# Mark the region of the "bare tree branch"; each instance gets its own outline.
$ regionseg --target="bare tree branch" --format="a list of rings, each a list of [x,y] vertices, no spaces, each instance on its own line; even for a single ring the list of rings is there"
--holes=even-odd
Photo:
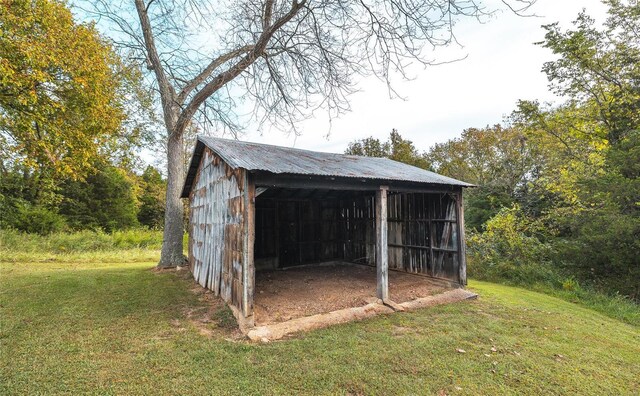
[[[281,27],[291,20],[302,7],[306,4],[306,0],[298,2],[294,0],[289,11],[265,30],[264,30],[251,50],[241,60],[231,67],[217,76],[196,93],[189,103],[184,107],[176,123],[176,129],[180,130],[186,127],[197,110],[202,103],[215,92],[227,83],[235,78],[254,62],[258,58],[262,55],[267,46],[270,39]]]
[[[204,82],[214,71],[227,62],[237,57],[250,51],[254,48],[252,45],[246,45],[226,53],[216,58],[195,77],[186,83],[184,87],[179,94],[177,98],[177,103],[183,103],[187,97],[196,87]]]

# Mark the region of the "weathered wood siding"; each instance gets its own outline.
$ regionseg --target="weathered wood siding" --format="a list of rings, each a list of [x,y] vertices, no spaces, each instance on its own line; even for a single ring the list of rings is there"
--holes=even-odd
[[[247,185],[246,172],[241,169],[233,169],[207,149],[202,157],[190,199],[190,228],[189,257],[193,276],[199,284],[213,292],[245,315],[251,314],[252,301],[248,301],[244,285],[248,280],[243,273],[249,242],[247,237],[249,230],[246,193]]]
[[[389,268],[443,278],[466,284],[466,272],[461,269],[460,260],[464,245],[460,246],[460,228],[457,222],[461,206],[457,203],[461,198],[461,193],[394,193],[388,195],[387,214]],[[375,266],[375,197],[361,197],[356,199],[341,201],[338,221],[342,244],[341,259]]]
[[[419,273],[460,282],[459,261],[459,231],[457,223],[458,213],[457,199],[461,195],[453,193],[403,193],[389,196],[388,211],[389,237],[389,267],[413,273]]]
[[[341,200],[339,203],[339,214],[338,223],[340,232],[341,248],[341,258],[350,261],[375,266],[376,243],[375,206],[375,200],[374,196],[365,196],[347,200]]]

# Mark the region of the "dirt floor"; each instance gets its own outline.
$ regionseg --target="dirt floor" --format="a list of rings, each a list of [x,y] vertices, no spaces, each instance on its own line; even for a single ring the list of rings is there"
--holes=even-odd
[[[297,267],[275,271],[261,271],[256,273],[256,291],[254,303],[256,325],[264,325],[335,310],[365,305],[376,297],[376,268],[350,264],[331,265]],[[449,283],[422,276],[393,271],[389,271],[389,291],[391,300],[400,303],[442,292],[450,288]]]

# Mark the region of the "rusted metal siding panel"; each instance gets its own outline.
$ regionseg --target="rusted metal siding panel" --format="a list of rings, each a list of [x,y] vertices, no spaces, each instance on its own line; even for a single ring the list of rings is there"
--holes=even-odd
[[[243,235],[245,218],[244,209],[244,171],[230,167],[210,150],[206,149],[200,162],[199,169],[191,195],[190,206],[191,225],[190,242],[190,260],[194,277],[199,284],[211,290],[229,304],[241,310],[242,306],[243,274]]]

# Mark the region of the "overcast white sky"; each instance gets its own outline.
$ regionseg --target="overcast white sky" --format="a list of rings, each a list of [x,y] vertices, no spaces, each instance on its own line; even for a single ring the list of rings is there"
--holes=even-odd
[[[398,129],[402,136],[413,141],[419,150],[426,150],[432,145],[460,135],[463,129],[470,127],[481,127],[498,123],[514,109],[518,99],[553,101],[555,96],[548,92],[546,76],[540,71],[544,62],[552,59],[551,52],[532,43],[543,40],[544,32],[540,25],[557,22],[567,29],[583,7],[600,23],[606,18],[606,8],[597,0],[539,0],[530,12],[537,14],[537,18],[521,18],[505,10],[485,25],[470,21],[458,24],[456,34],[464,48],[450,48],[438,56],[439,60],[454,59],[466,55],[466,59],[458,62],[416,70],[414,80],[395,84],[396,88],[407,100],[390,99],[385,84],[374,78],[360,81],[361,91],[351,97],[352,111],[329,124],[328,118],[318,117],[302,123],[302,135],[298,137],[276,129],[265,130],[262,136],[257,132],[249,132],[240,138],[243,140],[330,152],[343,152],[349,142],[370,136],[385,140],[392,128]]]

